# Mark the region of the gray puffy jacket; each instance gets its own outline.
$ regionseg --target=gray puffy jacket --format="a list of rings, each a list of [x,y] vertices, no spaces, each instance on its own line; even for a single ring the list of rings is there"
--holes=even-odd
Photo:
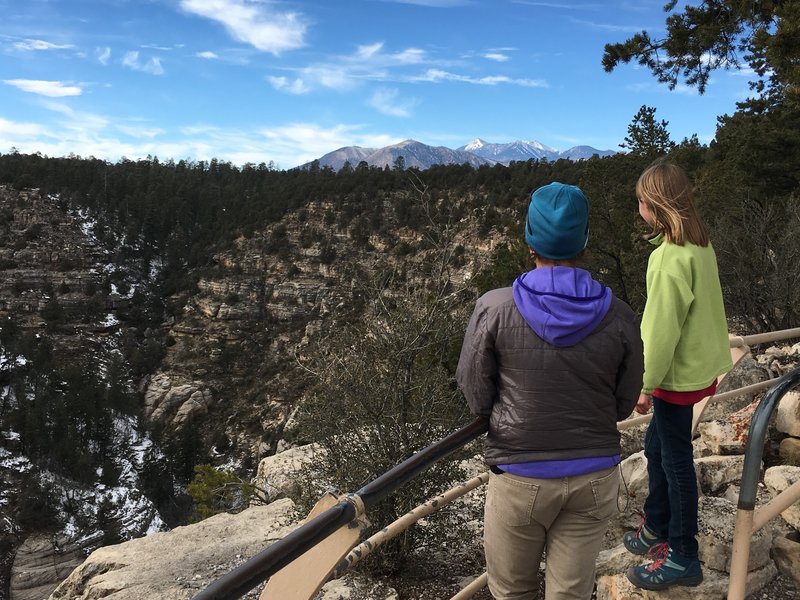
[[[642,383],[643,361],[640,331],[634,314],[628,305],[611,295],[610,290],[591,280],[585,270],[555,271],[555,273],[584,275],[594,288],[565,291],[549,280],[541,285],[541,279],[548,271],[533,271],[519,278],[514,288],[503,288],[488,292],[478,300],[465,335],[456,377],[473,414],[491,418],[486,444],[485,458],[488,465],[616,455],[620,453],[619,434],[615,424],[630,415],[637,401]],[[552,330],[553,313],[561,310],[551,302],[583,308],[591,298],[583,298],[600,289],[605,290],[605,304],[578,341],[570,339],[564,347],[558,339],[546,340]],[[524,283],[527,276],[531,286],[556,285],[557,289],[530,289]],[[531,300],[539,314],[532,316],[525,304]],[[524,317],[517,304],[526,312]],[[540,277],[534,282],[533,273]]]

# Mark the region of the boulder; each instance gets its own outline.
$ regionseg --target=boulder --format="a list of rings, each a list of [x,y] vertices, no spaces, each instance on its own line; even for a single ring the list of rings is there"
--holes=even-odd
[[[251,481],[261,493],[264,502],[271,502],[279,498],[289,497],[297,493],[300,483],[300,475],[313,461],[315,456],[324,450],[318,445],[314,444],[290,448],[280,453],[262,459],[259,464],[256,475]]]
[[[791,466],[800,466],[800,438],[791,437],[787,437],[780,442],[779,449],[779,455],[782,463]]]
[[[720,394],[771,379],[771,373],[763,364],[759,364],[749,353],[743,357],[732,371],[728,373],[718,386],[717,394]],[[706,406],[702,420],[707,421],[722,419],[750,404],[759,392],[751,392],[720,401],[712,400]]]
[[[764,475],[764,483],[767,487],[774,495],[778,495],[800,479],[800,467],[784,465],[780,465],[767,469]],[[781,517],[792,527],[796,530],[800,530],[800,502],[797,502],[781,513]]]
[[[791,390],[780,399],[777,409],[777,414],[775,427],[778,431],[794,437],[800,437],[800,393]]]
[[[702,422],[698,424],[697,430],[705,446],[710,449],[711,453],[717,455],[744,454],[745,443],[738,435],[734,428],[729,422],[722,420],[713,420],[715,421]]]
[[[252,507],[238,514],[219,514],[195,524],[177,528],[169,532],[157,533],[116,545],[103,547],[96,550],[53,591],[48,600],[87,600],[101,598],[112,600],[139,600],[152,598],[162,600],[187,600],[214,581],[286,535],[293,529],[294,504],[291,500],[282,499],[265,506]]]
[[[702,496],[698,504],[698,532],[699,556],[705,567],[719,571],[729,573],[732,555],[736,513],[736,506],[726,499],[720,497]],[[770,551],[773,535],[772,528],[768,525],[755,532],[751,539],[749,559],[749,570],[759,569],[770,563]]]
[[[17,548],[11,570],[10,589],[11,597],[15,600],[40,600],[47,597],[71,571],[86,559],[87,548],[97,543],[102,533],[95,536],[90,536],[77,540],[71,540],[43,535],[34,535],[29,537]]]
[[[800,586],[800,543],[782,536],[776,536],[773,542],[773,547],[772,554],[778,569],[781,573],[793,579],[796,585]]]
[[[713,455],[706,457],[695,459],[695,467],[702,492],[706,494],[711,494],[722,490],[730,484],[740,480],[744,462],[744,455],[726,456],[719,456]]]

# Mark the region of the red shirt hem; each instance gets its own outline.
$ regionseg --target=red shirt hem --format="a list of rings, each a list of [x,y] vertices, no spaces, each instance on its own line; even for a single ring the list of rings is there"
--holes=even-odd
[[[653,391],[652,395],[657,397],[662,400],[669,403],[679,405],[693,405],[699,402],[705,398],[712,395],[716,392],[717,384],[716,378],[709,386],[701,390],[691,391],[676,391],[657,388]]]

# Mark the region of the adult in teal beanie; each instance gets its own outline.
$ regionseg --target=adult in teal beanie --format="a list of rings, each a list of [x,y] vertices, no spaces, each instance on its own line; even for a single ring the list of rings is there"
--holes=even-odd
[[[588,240],[588,200],[577,186],[554,182],[533,191],[529,205],[525,231],[525,238],[528,245],[539,256],[553,260],[566,260],[576,257],[586,247]]]
[[[484,549],[490,593],[495,600],[527,600],[538,597],[540,562],[545,555],[546,600],[590,600],[595,586],[595,566],[610,518],[617,512],[621,450],[617,422],[630,415],[642,389],[642,341],[636,316],[630,307],[578,265],[588,238],[588,201],[576,186],[552,183],[524,196],[529,203],[524,234],[537,267],[520,275],[511,286],[488,291],[478,299],[464,337],[455,377],[473,415],[489,418],[489,428],[484,446],[484,460],[490,467],[484,514]]]

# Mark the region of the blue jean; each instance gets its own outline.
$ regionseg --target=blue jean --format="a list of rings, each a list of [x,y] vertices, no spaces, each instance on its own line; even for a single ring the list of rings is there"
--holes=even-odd
[[[695,558],[698,554],[697,532],[698,492],[693,460],[692,433],[692,423],[693,407],[672,404],[653,396],[654,415],[646,432],[644,445],[649,481],[648,496],[644,504],[647,528],[660,538],[667,539],[671,548],[687,558]]]

